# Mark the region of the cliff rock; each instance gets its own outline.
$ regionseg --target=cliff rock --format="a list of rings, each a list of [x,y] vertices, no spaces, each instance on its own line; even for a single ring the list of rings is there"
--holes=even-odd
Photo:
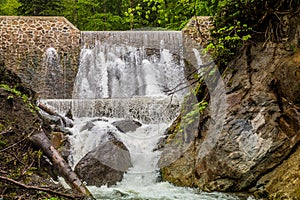
[[[261,43],[254,45],[244,46],[238,57],[231,62],[227,69],[223,79],[226,85],[226,105],[217,105],[218,108],[226,107],[225,115],[216,117],[224,117],[223,124],[215,124],[219,121],[214,121],[212,109],[207,109],[200,117],[198,127],[193,129],[194,131],[183,131],[195,138],[185,146],[185,150],[175,160],[166,165],[171,158],[175,156],[174,151],[165,148],[160,161],[163,179],[181,186],[195,186],[206,191],[246,191],[253,186],[257,187],[258,180],[263,176],[268,174],[281,165],[283,161],[289,159],[290,155],[299,148],[300,132],[300,50],[296,48],[298,43],[294,46],[289,43]],[[165,141],[166,146],[178,138],[180,130],[175,128]],[[277,186],[282,179],[273,179],[272,185],[265,186],[272,196]],[[293,32],[293,41],[299,41],[299,29]],[[221,127],[218,132],[209,128],[211,124]],[[222,94],[221,88],[216,87],[213,93]],[[173,124],[174,128],[180,125]],[[206,149],[205,145],[212,147]],[[291,165],[297,165],[293,161]],[[289,183],[288,177],[285,181]],[[299,183],[295,179],[295,184]]]

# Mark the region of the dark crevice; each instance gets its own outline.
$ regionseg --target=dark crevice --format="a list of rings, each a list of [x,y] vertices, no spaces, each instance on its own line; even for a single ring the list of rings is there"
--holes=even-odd
[[[284,112],[284,108],[282,100],[282,91],[278,88],[280,88],[280,83],[278,81],[274,80],[272,80],[269,87],[270,87],[271,91],[273,91],[274,95],[275,94],[278,104],[279,108],[282,114]]]
[[[251,48],[252,46],[250,45],[246,47],[246,55],[247,61],[246,59],[247,65],[247,72],[249,77],[250,87],[251,89],[252,84],[253,86],[252,81],[252,70],[251,65],[253,58],[251,52]]]

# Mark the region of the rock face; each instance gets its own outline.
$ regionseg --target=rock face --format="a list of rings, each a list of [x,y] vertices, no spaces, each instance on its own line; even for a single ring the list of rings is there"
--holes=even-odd
[[[94,150],[85,155],[79,162],[75,167],[75,171],[79,177],[83,180],[89,185],[99,186],[106,185],[110,186],[122,180],[124,174],[128,169],[131,165],[131,160],[129,152],[125,145],[114,137],[113,136],[110,140],[101,144]]]
[[[300,136],[300,94],[299,90],[300,80],[300,50],[298,49],[294,52],[288,50],[288,45],[271,43],[266,47],[261,44],[244,47],[239,57],[229,65],[229,72],[225,75],[227,107],[224,123],[218,126],[223,126],[217,134],[208,127],[214,123],[211,110],[207,110],[200,118],[199,126],[194,131],[182,131],[191,135],[195,138],[188,144],[177,160],[161,168],[163,179],[181,186],[194,186],[207,191],[237,191],[246,190],[253,186],[264,175],[273,170],[285,160],[299,146]],[[171,151],[165,149],[159,163],[166,163],[175,153]],[[166,139],[166,145],[173,142],[181,132],[178,128]],[[206,152],[201,150],[206,145],[210,146]],[[216,88],[213,92],[220,93],[220,88]],[[299,29],[297,34],[292,37],[298,37]]]
[[[111,124],[113,125],[120,131],[124,133],[131,132],[129,131],[134,131],[142,125],[140,122],[132,120],[122,120],[114,122]]]

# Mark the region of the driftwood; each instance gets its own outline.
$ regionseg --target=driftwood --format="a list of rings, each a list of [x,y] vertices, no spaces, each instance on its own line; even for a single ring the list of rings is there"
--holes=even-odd
[[[26,189],[40,191],[46,192],[50,194],[54,194],[55,195],[72,199],[76,199],[84,197],[82,196],[75,196],[71,195],[56,191],[52,190],[48,188],[39,187],[33,186],[29,186],[22,183],[9,178],[8,177],[0,176],[0,180],[7,183],[13,184]]]
[[[80,180],[77,175],[73,171],[67,162],[63,159],[59,153],[53,146],[50,141],[47,137],[43,131],[39,133],[31,136],[29,139],[33,144],[41,148],[42,150],[45,154],[51,161],[58,172],[66,181],[71,187],[87,197],[89,199],[94,199],[89,191],[86,187]]]

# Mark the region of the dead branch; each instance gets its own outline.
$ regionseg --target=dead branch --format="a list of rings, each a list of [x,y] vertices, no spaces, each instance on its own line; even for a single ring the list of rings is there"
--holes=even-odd
[[[39,102],[38,105],[39,108],[42,109],[42,110],[50,115],[58,116],[59,114],[55,112],[49,108],[45,105]]]
[[[50,108],[43,104],[39,102],[38,105],[39,108],[50,115],[58,117],[63,121],[64,126],[67,126],[67,122],[65,118],[65,117],[62,116],[58,113],[50,109]]]
[[[0,152],[3,152],[15,146],[24,141],[30,137],[34,131],[32,132],[28,135],[28,136],[17,142],[5,148],[0,150]]]
[[[205,80],[205,76],[206,78],[209,74],[214,68],[213,66],[209,68],[208,69],[208,70],[204,72],[201,76],[195,79],[190,83],[187,85],[182,86],[184,87],[178,87],[183,84],[178,84],[177,86],[172,89],[168,91],[166,91],[167,93],[167,95],[171,95],[175,94],[175,93],[183,90],[195,84],[196,83],[197,83],[202,80]],[[210,62],[210,63],[205,66],[208,66],[214,64],[212,63],[214,62]],[[195,73],[200,69],[202,68],[199,68],[195,70]]]
[[[0,180],[1,182],[5,182],[11,184],[16,185],[18,186],[26,189],[40,191],[47,192],[47,193],[59,196],[68,198],[73,199],[83,198],[83,196],[78,196],[70,195],[68,194],[55,191],[48,188],[39,187],[26,185],[22,183],[9,178],[8,177],[0,176]]]
[[[13,131],[13,129],[12,128],[8,128],[10,129],[0,132],[0,135],[3,135],[8,133],[12,133]]]
[[[197,68],[196,68],[185,77],[185,79],[183,80],[175,86],[171,89],[170,89],[163,91],[167,93],[167,95],[172,95],[187,88],[188,88],[196,83],[201,80],[201,77],[196,79],[192,78],[193,75],[198,74],[197,72],[201,69],[210,67],[210,69],[201,76],[204,77],[206,75],[213,69],[214,63],[212,60],[211,62],[210,62],[206,64],[201,65]],[[184,80],[192,80],[190,79],[195,79],[192,82],[187,85],[185,81]]]

